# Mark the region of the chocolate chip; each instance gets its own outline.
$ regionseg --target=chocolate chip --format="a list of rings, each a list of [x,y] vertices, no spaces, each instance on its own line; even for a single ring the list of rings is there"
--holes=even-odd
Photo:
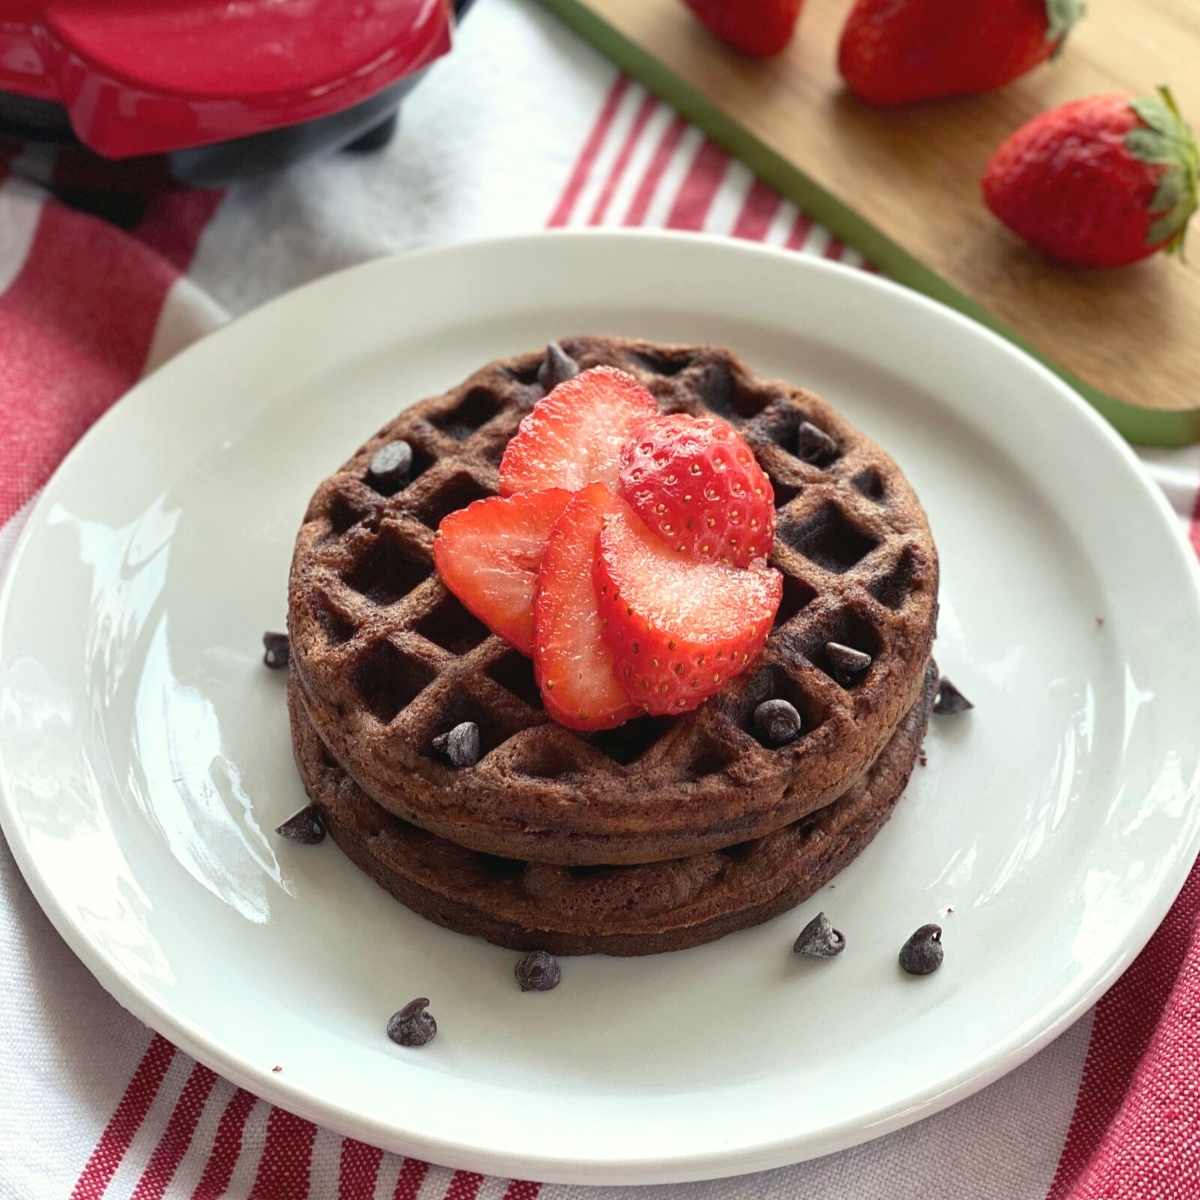
[[[561,383],[578,375],[580,371],[579,364],[565,352],[557,342],[552,341],[547,345],[545,358],[538,371],[538,382],[547,394]]]
[[[414,1048],[428,1044],[437,1035],[437,1023],[433,1016],[426,1010],[430,1002],[428,998],[421,997],[411,1001],[390,1017],[387,1026],[387,1037],[401,1047]]]
[[[797,430],[797,455],[805,461],[818,466],[826,465],[838,456],[838,444],[826,433],[816,425],[808,421],[802,421]]]
[[[432,739],[432,745],[435,750],[443,754],[454,768],[463,768],[473,766],[478,762],[481,747],[479,726],[474,722],[466,721],[455,726],[447,732],[436,736]]]
[[[413,453],[411,447],[406,441],[396,440],[383,445],[375,452],[370,461],[367,474],[367,482],[376,490],[385,495],[390,495],[400,490],[408,480],[413,460]]]
[[[276,828],[275,832],[285,838],[306,845],[317,845],[324,840],[326,833],[324,823],[319,811],[315,805],[310,805],[295,813]]]
[[[825,959],[836,957],[845,949],[845,938],[841,932],[833,928],[823,912],[819,912],[802,930],[793,946],[793,952],[805,957]]]
[[[561,969],[558,960],[546,951],[537,950],[528,954],[519,960],[515,967],[515,976],[522,992],[535,991],[544,992],[556,988],[561,980]]]
[[[843,686],[849,686],[871,666],[873,660],[872,656],[864,652],[830,640],[825,647],[826,657],[836,681]]]
[[[289,639],[287,633],[268,631],[262,634],[262,642],[264,647],[263,662],[269,668],[275,670],[282,670],[287,668],[289,664]]]
[[[944,952],[941,942],[942,928],[936,924],[926,924],[917,929],[904,944],[899,953],[899,964],[905,972],[914,975],[927,975],[933,973],[942,965]]]
[[[794,741],[802,732],[802,720],[798,711],[790,702],[780,699],[770,699],[759,704],[755,709],[753,715],[754,726],[761,740],[768,746],[779,747]]]
[[[955,715],[974,708],[973,703],[967,699],[947,677],[941,676],[933,705],[933,712],[940,715]]]

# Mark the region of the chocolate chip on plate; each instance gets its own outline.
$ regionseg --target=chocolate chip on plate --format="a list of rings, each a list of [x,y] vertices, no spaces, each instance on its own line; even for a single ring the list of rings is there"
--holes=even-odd
[[[942,965],[944,952],[941,940],[942,928],[936,924],[927,924],[918,928],[903,945],[899,953],[899,964],[906,973],[914,975],[928,975],[935,971]]]
[[[479,727],[475,722],[467,721],[458,724],[447,732],[436,736],[432,739],[432,745],[435,750],[443,754],[454,768],[463,768],[475,765],[480,757],[481,744]]]
[[[269,668],[275,670],[287,669],[289,662],[289,639],[287,634],[282,632],[268,631],[262,634],[262,642],[264,647],[263,662]]]
[[[870,654],[830,640],[826,645],[825,650],[826,656],[836,681],[844,686],[849,686],[870,667],[873,660]]]
[[[561,982],[561,969],[558,960],[546,951],[538,950],[529,953],[519,960],[515,967],[515,976],[522,992],[535,991],[543,992],[554,989]]]
[[[295,813],[276,828],[275,832],[281,836],[304,845],[317,845],[324,840],[326,832],[323,820],[316,805],[310,805]]]
[[[933,705],[933,712],[940,715],[956,715],[974,708],[973,703],[963,695],[953,683],[946,677],[942,676],[939,681]]]
[[[547,394],[561,383],[579,374],[580,370],[579,364],[567,354],[556,341],[552,341],[547,345],[545,358],[538,371],[538,381]]]
[[[379,492],[390,495],[399,490],[408,480],[413,461],[412,447],[405,441],[397,440],[382,445],[373,455],[368,466],[367,482]]]
[[[416,1048],[428,1044],[437,1035],[437,1022],[427,1008],[430,1002],[428,998],[421,997],[413,1000],[391,1016],[387,1025],[387,1035],[390,1040],[403,1047]]]
[[[769,699],[759,704],[754,710],[753,719],[754,726],[762,741],[767,745],[774,747],[780,747],[794,741],[802,732],[802,719],[798,711],[790,702],[780,699]]]
[[[823,912],[819,912],[802,930],[793,946],[793,952],[805,957],[825,959],[836,957],[845,949],[845,938],[841,932],[833,928]]]
[[[824,465],[836,458],[838,451],[837,443],[824,431],[810,421],[803,421],[797,429],[797,453],[800,458],[814,465]]]

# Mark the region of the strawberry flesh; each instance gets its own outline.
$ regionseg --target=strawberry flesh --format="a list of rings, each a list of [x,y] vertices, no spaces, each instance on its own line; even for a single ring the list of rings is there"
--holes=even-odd
[[[533,652],[533,600],[539,568],[552,528],[572,496],[565,490],[554,489],[515,496],[484,498],[448,515],[440,523],[434,543],[435,566],[445,586],[482,622],[525,654]]]
[[[534,667],[545,708],[553,719],[573,730],[611,729],[638,714],[617,676],[612,655],[604,639],[593,577],[598,536],[606,516],[620,511],[621,503],[604,484],[592,484],[579,491],[566,505],[551,532],[541,564],[534,604]]]
[[[696,418],[683,414],[671,414],[646,420],[621,451],[620,493],[648,526],[679,553],[698,561],[724,561],[743,567],[770,553],[774,530],[773,487],[743,439],[728,423],[718,418]]]
[[[577,491],[592,483],[603,483],[611,489],[616,489],[620,450],[637,425],[658,412],[655,398],[631,376],[613,367],[596,367],[562,383],[535,404],[507,446],[500,464],[500,492],[505,495],[555,488]]]
[[[675,714],[695,708],[742,672],[760,651],[770,631],[783,592],[780,573],[761,564],[745,570],[725,563],[697,563],[667,546],[634,514],[616,507],[605,515],[595,558],[595,588],[605,640],[615,661],[617,674],[630,699],[652,714]]]

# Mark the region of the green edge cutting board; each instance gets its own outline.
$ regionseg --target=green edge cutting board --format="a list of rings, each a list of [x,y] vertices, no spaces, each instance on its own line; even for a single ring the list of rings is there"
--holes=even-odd
[[[1071,383],[1131,441],[1167,445],[1200,441],[1200,267],[1159,255],[1127,269],[1091,272],[1061,268],[1042,259],[999,225],[982,205],[978,181],[990,153],[1007,134],[1040,111],[1068,100],[1102,92],[1150,93],[1158,83],[1170,83],[1186,116],[1200,126],[1200,2],[1192,0],[1095,0],[1059,57],[1009,86],[987,94],[884,111],[863,106],[845,91],[836,72],[836,42],[851,0],[807,0],[791,47],[769,61],[744,58],[712,38],[680,0],[543,0],[545,6],[706,131],[763,178],[894,278],[959,309],[1031,351]],[[1196,218],[1194,258],[1200,257],[1200,217]]]

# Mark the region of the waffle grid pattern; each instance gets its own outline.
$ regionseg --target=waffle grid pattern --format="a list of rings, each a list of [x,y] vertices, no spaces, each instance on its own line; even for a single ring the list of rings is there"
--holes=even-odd
[[[701,944],[790,908],[816,891],[861,851],[889,818],[916,761],[936,687],[937,673],[932,661],[927,668],[922,694],[874,763],[842,797],[804,818],[763,837],[685,858],[623,866],[567,866],[505,858],[465,848],[404,821],[378,806],[333,759],[308,720],[295,678],[289,682],[288,695],[297,762],[307,789],[335,840],[357,865],[403,903],[437,923],[519,950],[543,949],[560,954],[602,953],[637,956]]]
[[[612,732],[582,736],[550,722],[540,705],[531,664],[477,621],[437,579],[432,562],[433,531],[447,513],[498,490],[497,463],[522,417],[544,392],[536,379],[543,355],[531,353],[486,368],[446,395],[415,405],[385,427],[315,493],[298,540],[288,601],[293,653],[310,717],[339,760],[377,801],[401,817],[480,850],[545,861],[614,862],[672,858],[746,840],[780,827],[840,795],[880,750],[917,696],[936,621],[937,559],[921,507],[893,462],[817,397],[784,384],[757,380],[727,351],[578,337],[562,344],[583,368],[610,362],[638,376],[666,410],[717,414],[734,424],[751,445],[777,492],[777,531],[771,561],[785,575],[783,602],[760,664],[698,710],[679,717],[638,719]],[[768,749],[753,735],[752,709],[772,695],[792,701],[805,719],[803,737],[783,750]],[[366,468],[377,447],[398,437],[410,442],[415,458],[408,485],[389,495],[372,488]],[[479,724],[483,752],[477,766],[452,773],[430,745],[434,736],[464,719]],[[868,652],[872,668],[849,686],[834,679],[824,648],[830,639]],[[801,427],[806,420],[832,438],[836,451],[800,457]]]

